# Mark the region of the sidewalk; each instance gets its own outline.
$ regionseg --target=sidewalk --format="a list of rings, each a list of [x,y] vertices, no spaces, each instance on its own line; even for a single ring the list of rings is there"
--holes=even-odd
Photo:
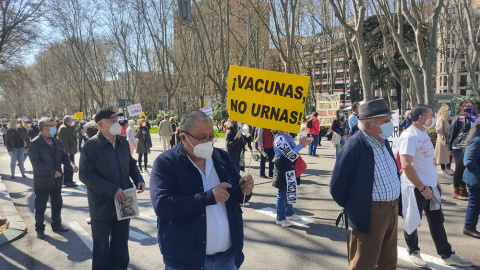
[[[0,178],[0,218],[5,219],[6,230],[0,233],[0,247],[21,238],[27,234],[27,230],[26,225],[21,217],[18,213],[16,208],[12,201],[10,196],[3,181]]]

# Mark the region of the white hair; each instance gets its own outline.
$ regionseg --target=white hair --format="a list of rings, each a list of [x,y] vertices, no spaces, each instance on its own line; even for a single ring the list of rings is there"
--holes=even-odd
[[[357,127],[358,125],[359,130],[364,131],[365,129],[365,124],[367,123],[371,123],[373,122],[373,118],[368,118],[366,119],[358,120]]]
[[[135,125],[135,121],[133,120],[129,120],[128,123],[129,126],[134,126]]]

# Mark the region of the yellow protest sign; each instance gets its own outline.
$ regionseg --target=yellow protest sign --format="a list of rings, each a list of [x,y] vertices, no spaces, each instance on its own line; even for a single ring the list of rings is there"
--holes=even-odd
[[[76,112],[74,115],[75,119],[83,119],[84,117],[83,112]]]
[[[144,112],[143,112],[137,116],[140,118],[143,117],[146,117]]]
[[[310,77],[291,74],[262,70],[231,65],[229,74],[227,95],[228,101],[229,117],[233,120],[253,126],[295,133],[299,132],[304,110],[310,79]]]

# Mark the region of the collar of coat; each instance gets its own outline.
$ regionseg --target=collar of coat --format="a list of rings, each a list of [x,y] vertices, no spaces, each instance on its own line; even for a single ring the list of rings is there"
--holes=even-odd
[[[96,139],[100,142],[102,146],[108,144],[112,145],[111,144],[108,139],[107,139],[105,135],[103,135],[99,130],[97,134],[92,139],[96,137]],[[123,144],[123,141],[118,138],[118,134],[117,136],[116,134],[115,143],[118,143]]]

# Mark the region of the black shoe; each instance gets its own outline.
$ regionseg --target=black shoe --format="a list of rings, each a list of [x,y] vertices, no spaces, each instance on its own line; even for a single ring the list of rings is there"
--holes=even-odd
[[[37,231],[37,238],[42,239],[44,239],[46,235],[45,235],[44,231]]]
[[[261,178],[269,178],[265,175],[260,175]]]
[[[23,179],[24,178],[26,178],[28,177],[24,174],[22,174]]]
[[[16,179],[15,176],[14,177],[12,174],[11,179]]]
[[[56,233],[61,232],[68,232],[69,230],[69,229],[61,225],[60,226],[56,228],[52,228],[53,233],[54,232],[58,232]]]
[[[77,187],[78,185],[77,184],[72,182],[73,183],[68,183],[64,185],[67,187]]]
[[[475,229],[469,229],[471,230],[464,228],[463,230],[463,234],[469,236],[476,238],[479,238],[480,240],[480,232],[479,232]]]

